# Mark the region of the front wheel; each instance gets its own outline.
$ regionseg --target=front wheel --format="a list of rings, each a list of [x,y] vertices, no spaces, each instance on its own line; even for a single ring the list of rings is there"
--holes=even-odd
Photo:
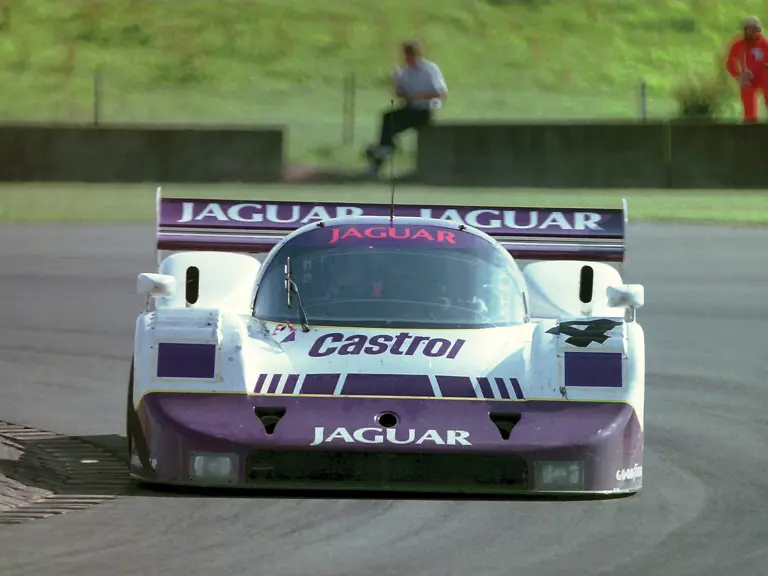
[[[138,415],[134,407],[133,399],[134,391],[134,372],[135,360],[132,359],[126,403],[126,441],[128,453],[128,462],[129,470],[133,470],[137,465],[140,469],[140,476],[149,480],[154,479],[156,475],[155,469],[151,464],[151,460],[148,447]],[[133,461],[134,456],[138,457],[138,464]]]
[[[133,453],[133,438],[131,422],[135,416],[135,413],[133,405],[133,397],[134,385],[133,381],[134,367],[134,360],[132,357],[129,379],[126,404],[126,442],[127,446],[129,467],[130,467]]]

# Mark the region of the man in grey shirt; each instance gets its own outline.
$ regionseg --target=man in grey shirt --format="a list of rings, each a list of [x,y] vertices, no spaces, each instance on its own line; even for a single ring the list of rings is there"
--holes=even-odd
[[[366,153],[369,163],[368,173],[374,174],[378,172],[384,160],[394,152],[396,147],[393,136],[412,128],[423,126],[430,122],[433,110],[440,108],[447,94],[447,86],[438,65],[422,57],[420,46],[416,41],[403,42],[403,53],[406,66],[395,71],[395,91],[397,96],[403,100],[402,105],[382,115],[381,132],[379,143],[368,147]]]

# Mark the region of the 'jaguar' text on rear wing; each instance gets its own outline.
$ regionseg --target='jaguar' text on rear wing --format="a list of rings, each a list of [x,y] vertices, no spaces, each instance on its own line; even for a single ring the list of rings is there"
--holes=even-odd
[[[157,193],[157,250],[206,250],[256,253],[268,251],[290,232],[308,223],[336,218],[362,216],[389,216],[391,206],[384,204],[226,200],[181,198],[163,198],[159,187]],[[494,237],[515,258],[536,260],[561,259],[624,262],[627,215],[627,206],[624,200],[621,208],[611,209],[462,206],[397,205],[394,217],[427,217],[472,226]]]

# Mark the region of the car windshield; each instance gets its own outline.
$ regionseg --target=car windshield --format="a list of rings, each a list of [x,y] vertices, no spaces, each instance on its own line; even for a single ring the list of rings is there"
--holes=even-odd
[[[267,265],[256,296],[254,316],[267,321],[301,323],[297,296],[288,308],[284,279],[286,260],[290,257],[292,279],[296,284],[310,325],[372,327],[476,328],[514,325],[524,322],[526,314],[520,283],[520,272],[515,262],[488,240],[469,233],[436,226],[402,225],[330,226],[309,231],[287,242]]]

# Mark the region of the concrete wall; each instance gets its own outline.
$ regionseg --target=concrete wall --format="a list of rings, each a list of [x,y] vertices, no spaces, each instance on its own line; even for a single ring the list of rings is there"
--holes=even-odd
[[[672,125],[670,142],[671,148],[671,163],[670,186],[674,188],[697,188],[768,189],[768,162],[765,155],[768,150],[768,125],[693,124],[691,125]]]
[[[668,185],[668,152],[665,146],[668,131],[667,126],[636,124],[483,125],[438,124],[423,131],[419,134],[417,172],[419,181],[436,185],[550,187],[560,188],[575,187],[620,188],[625,187],[660,188]]]
[[[108,127],[32,125],[0,125],[0,181],[48,181],[148,183],[279,182],[282,178],[284,137],[282,128],[225,128],[112,126]]]
[[[768,125],[713,124],[709,123],[607,124],[494,125],[440,124],[420,132],[418,146],[417,181],[436,185],[546,187],[565,188],[768,188],[768,164],[761,159],[768,147]]]
[[[768,163],[763,161],[763,151],[768,149],[768,124],[749,126],[729,124],[633,123],[551,124],[446,124],[442,122],[419,133],[416,181],[430,185],[565,188],[768,188]],[[131,183],[203,183],[226,182],[263,183],[281,182],[283,176],[285,136],[283,128],[176,127],[45,125],[0,125],[0,181],[118,182]]]

